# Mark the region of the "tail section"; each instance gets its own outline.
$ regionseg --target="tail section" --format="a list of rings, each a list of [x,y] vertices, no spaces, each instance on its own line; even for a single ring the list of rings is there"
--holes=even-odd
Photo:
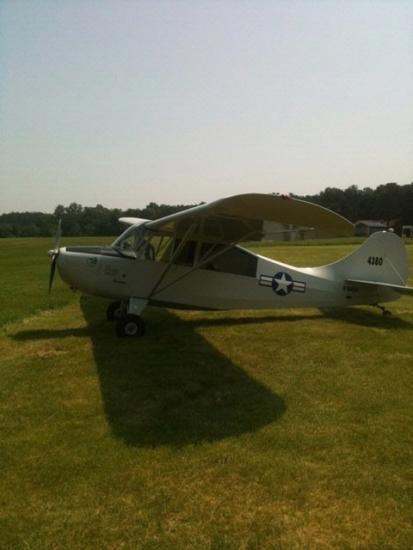
[[[348,256],[343,259],[328,266],[325,268],[332,270],[335,278],[342,278],[345,280],[356,280],[375,283],[385,283],[389,285],[405,286],[408,276],[408,264],[405,246],[401,238],[394,233],[390,232],[376,232],[369,237],[358,249]]]

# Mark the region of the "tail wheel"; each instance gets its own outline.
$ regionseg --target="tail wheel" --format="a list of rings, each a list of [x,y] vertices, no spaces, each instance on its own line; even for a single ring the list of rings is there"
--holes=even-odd
[[[127,314],[121,318],[117,321],[116,332],[119,337],[134,338],[143,336],[145,330],[145,326],[144,322],[142,318],[136,315],[131,314]]]
[[[110,303],[108,307],[107,306],[106,314],[107,320],[111,321],[120,319],[121,318],[123,314],[123,310],[121,301],[117,301]]]

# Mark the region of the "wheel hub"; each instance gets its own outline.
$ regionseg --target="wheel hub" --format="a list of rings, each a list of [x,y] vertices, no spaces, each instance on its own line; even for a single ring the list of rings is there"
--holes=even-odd
[[[136,335],[138,331],[138,327],[136,323],[134,322],[128,322],[124,327],[125,334],[126,334],[129,336],[134,336]]]

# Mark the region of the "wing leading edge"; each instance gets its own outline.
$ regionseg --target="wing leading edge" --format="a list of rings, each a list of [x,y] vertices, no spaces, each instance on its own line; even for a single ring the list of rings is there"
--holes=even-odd
[[[341,216],[321,206],[288,196],[252,193],[232,196],[185,210],[147,223],[146,228],[162,233],[182,236],[190,230],[192,238],[225,242],[237,242],[245,240],[258,241],[288,231],[285,226],[295,226],[301,228],[308,228],[317,230],[319,234],[334,236],[344,236],[353,235],[354,229],[353,224]]]

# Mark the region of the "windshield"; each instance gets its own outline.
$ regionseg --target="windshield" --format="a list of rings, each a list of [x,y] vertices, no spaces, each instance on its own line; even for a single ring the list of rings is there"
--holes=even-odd
[[[142,227],[131,226],[113,242],[112,247],[119,251],[123,255],[134,258],[155,261],[168,261],[171,253],[171,247],[172,241],[171,237],[162,236]]]
[[[144,228],[132,226],[125,231],[112,243],[112,247],[117,249],[123,254],[128,256],[137,257],[137,252],[141,246],[144,242]]]

